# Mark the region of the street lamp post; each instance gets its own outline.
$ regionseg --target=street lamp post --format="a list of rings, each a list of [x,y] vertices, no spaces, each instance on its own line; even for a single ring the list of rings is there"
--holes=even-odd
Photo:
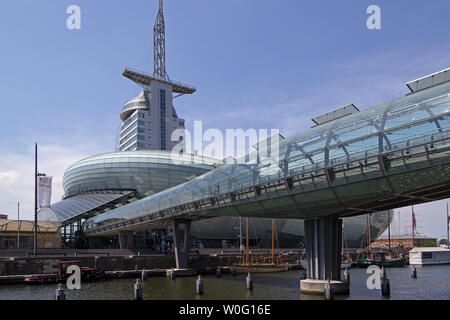
[[[34,254],[38,253],[37,252],[37,208],[38,204],[37,195],[38,190],[37,183],[38,178],[37,163],[37,143],[35,143],[35,202],[34,221]]]
[[[35,143],[35,200],[34,221],[34,254],[37,254],[37,238],[38,218],[38,214],[37,216],[38,208],[38,177],[41,176],[45,176],[45,174],[42,174],[38,173],[38,154],[37,156],[38,149],[38,145],[39,144]]]
[[[18,201],[17,206],[17,249],[21,248],[20,247],[20,204]]]

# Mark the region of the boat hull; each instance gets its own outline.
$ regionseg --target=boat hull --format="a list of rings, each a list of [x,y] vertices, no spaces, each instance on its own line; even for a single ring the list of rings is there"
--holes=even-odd
[[[381,261],[377,261],[361,260],[357,262],[352,264],[352,266],[360,268],[366,268],[370,266],[375,265],[379,267],[383,267],[387,268],[394,267],[402,267],[406,265],[407,260],[406,258],[402,258],[400,259],[396,259]]]
[[[270,265],[266,266],[262,265],[252,265],[248,266],[233,266],[235,267],[238,274],[253,273],[271,273],[284,272],[288,271],[288,265],[280,265],[282,266],[274,265],[276,266]]]

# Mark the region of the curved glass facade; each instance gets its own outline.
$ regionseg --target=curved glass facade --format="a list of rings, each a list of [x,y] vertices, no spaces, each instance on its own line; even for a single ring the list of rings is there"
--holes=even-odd
[[[228,240],[231,242],[238,243],[240,222],[238,217],[219,217],[192,222],[191,227],[191,234],[194,239],[202,240],[202,243],[206,244],[210,243],[210,247],[221,247],[224,239]],[[304,221],[297,219],[275,219],[276,242],[276,246],[282,248],[298,248],[301,243],[304,243]],[[344,218],[344,235],[346,247],[359,248],[365,244],[366,224],[366,215]],[[249,221],[249,237],[252,239],[258,239],[258,248],[270,248],[272,245],[272,219],[262,218],[251,218]],[[386,211],[371,214],[370,221],[371,239],[375,239],[385,231],[388,224],[388,216]],[[245,238],[245,219],[242,217],[242,233]]]
[[[239,215],[230,203],[226,209],[220,208],[214,210],[214,205],[220,202],[233,201],[231,193],[243,191],[248,198],[260,201],[265,199],[254,199],[264,194],[277,197],[287,196],[288,192],[287,188],[279,185],[277,180],[297,175],[290,188],[300,194],[296,203],[288,202],[282,203],[275,200],[266,204],[272,206],[271,210],[295,210],[304,209],[303,218],[313,217],[317,213],[324,215],[336,212],[336,206],[347,206],[364,195],[369,199],[377,199],[381,193],[386,195],[390,193],[385,181],[368,184],[363,190],[340,185],[385,178],[386,172],[390,173],[403,172],[406,167],[417,169],[427,167],[430,161],[429,148],[433,148],[433,161],[447,160],[449,155],[445,152],[450,144],[448,140],[450,127],[450,84],[449,82],[405,96],[387,103],[312,128],[281,141],[279,145],[279,154],[275,161],[277,169],[275,174],[267,162],[261,162],[242,164],[229,164],[209,172],[189,182],[177,186],[89,220],[85,223],[87,229],[99,227],[122,221],[155,214],[162,210],[189,205],[189,210],[199,211],[203,208],[196,201],[202,200],[211,214]],[[242,206],[241,216],[257,214],[263,216],[266,209],[256,204]],[[406,181],[401,176],[398,181],[392,181],[400,192],[410,188],[414,182]],[[317,191],[314,196],[301,197],[301,193]],[[418,153],[417,158],[403,154],[412,150]],[[384,169],[380,170],[380,155],[386,161]],[[264,183],[264,190],[256,190],[254,187]],[[250,154],[250,158],[257,159],[256,154]],[[417,145],[417,150],[409,149]]]
[[[75,195],[85,192],[108,190],[136,190],[140,196],[145,196],[146,193],[152,192],[156,193],[160,191],[182,183],[186,182],[188,177],[199,176],[215,168],[215,163],[217,160],[205,157],[185,154],[175,154],[165,151],[149,151],[137,151],[110,153],[94,156],[77,162],[69,167],[64,173],[63,184],[66,198]]]

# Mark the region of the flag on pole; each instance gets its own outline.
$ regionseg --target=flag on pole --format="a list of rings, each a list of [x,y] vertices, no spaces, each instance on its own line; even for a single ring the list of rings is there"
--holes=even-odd
[[[50,207],[52,188],[52,177],[50,176],[39,176],[38,185],[39,186],[38,190],[39,208],[41,208]]]

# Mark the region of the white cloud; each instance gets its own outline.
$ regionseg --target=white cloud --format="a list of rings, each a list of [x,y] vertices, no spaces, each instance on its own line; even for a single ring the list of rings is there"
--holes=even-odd
[[[0,213],[5,214],[14,220],[17,216],[17,202],[20,202],[20,218],[30,220],[34,219],[34,146],[31,146],[22,153],[17,152],[4,154],[0,157]],[[105,150],[105,144],[97,143],[98,139],[92,139],[88,143],[81,144],[78,142],[47,144],[38,145],[38,168],[40,173],[44,173],[53,177],[52,203],[60,201],[64,193],[62,183],[64,171],[73,163],[89,156],[103,152],[107,152],[112,150]]]
[[[2,172],[0,172],[0,182],[4,184],[9,184],[14,183],[18,181],[20,175],[17,171],[11,170],[10,171]]]

